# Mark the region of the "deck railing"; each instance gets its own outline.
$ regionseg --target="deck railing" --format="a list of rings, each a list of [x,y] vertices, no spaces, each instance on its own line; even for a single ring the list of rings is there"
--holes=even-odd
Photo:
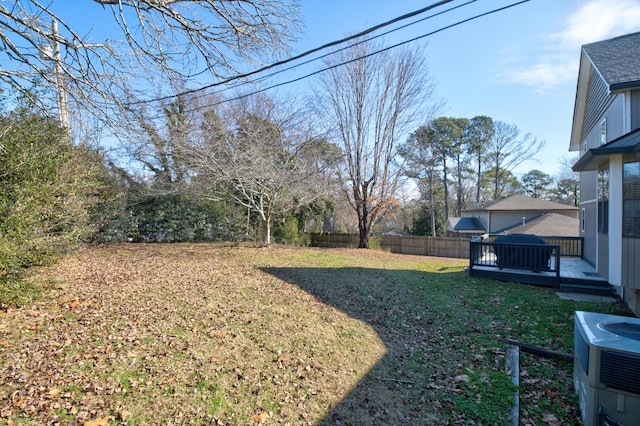
[[[537,272],[548,272],[555,273],[558,284],[560,280],[560,258],[562,250],[562,245],[513,243],[496,242],[489,238],[475,237],[470,242],[470,250],[469,267],[471,271],[475,267],[485,267],[503,269],[523,270]]]
[[[539,238],[543,239],[546,243],[551,245],[560,246],[560,256],[565,257],[572,257],[583,258],[584,237],[571,237],[549,236],[539,236]],[[490,234],[482,239],[483,242],[492,242],[501,234]]]

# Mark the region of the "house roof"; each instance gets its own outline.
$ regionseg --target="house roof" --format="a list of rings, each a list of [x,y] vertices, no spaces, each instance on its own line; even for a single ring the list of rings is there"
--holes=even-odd
[[[540,236],[550,236],[573,237],[579,236],[579,219],[576,217],[570,217],[562,214],[554,213],[548,213],[526,222],[524,226],[520,225],[514,227],[504,232],[506,234],[511,234],[515,233],[522,234],[534,234]]]
[[[577,207],[572,206],[550,201],[529,197],[518,194],[516,194],[499,199],[479,207],[465,210],[465,212],[490,211],[541,211],[545,212],[562,211],[568,211],[577,210]]]
[[[570,141],[570,151],[579,151],[582,136],[589,84],[589,79],[593,68],[607,86],[609,94],[615,93],[634,88],[640,88],[640,38],[640,32],[618,37],[585,45],[581,49],[580,66],[578,77],[572,129]]]
[[[640,32],[630,34],[594,43],[588,44],[583,46],[583,50],[591,61],[608,86],[610,92],[624,90],[634,87],[640,87]]]
[[[603,157],[615,154],[640,154],[640,129],[637,129],[618,138],[600,147],[591,149],[584,154],[572,167],[573,171],[580,171],[597,170],[597,167]]]
[[[458,231],[466,231],[475,232],[480,231],[484,232],[485,228],[478,218],[474,217],[462,217],[455,219],[459,219],[455,225],[453,226],[453,230]]]

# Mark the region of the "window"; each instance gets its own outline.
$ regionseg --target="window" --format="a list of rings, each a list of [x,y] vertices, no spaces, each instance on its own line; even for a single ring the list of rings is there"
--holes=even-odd
[[[582,154],[586,153],[588,149],[588,147],[587,140],[584,140],[581,145],[582,149]]]
[[[598,233],[608,234],[608,220],[609,190],[609,168],[607,167],[598,171],[598,199],[597,203],[598,213]]]
[[[587,209],[583,208],[581,210],[581,230],[584,234],[586,228],[585,225],[586,217],[585,219],[586,214],[586,210]]]
[[[601,123],[599,129],[600,145],[603,145],[607,143],[606,124],[606,117]]]
[[[633,162],[631,163],[625,163],[623,167],[623,236],[630,238],[640,238],[640,162]]]

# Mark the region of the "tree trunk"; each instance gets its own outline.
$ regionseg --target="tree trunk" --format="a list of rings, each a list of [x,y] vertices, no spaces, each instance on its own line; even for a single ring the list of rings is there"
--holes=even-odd
[[[443,174],[444,196],[444,202],[445,216],[445,220],[448,220],[449,216],[449,199],[448,182],[446,157],[443,154]]]
[[[477,160],[478,164],[477,171],[476,195],[476,206],[480,205],[481,196],[482,176],[482,168],[481,157],[479,153]]]
[[[359,231],[359,244],[358,248],[363,248],[368,249],[369,247],[369,230],[365,226],[364,230],[362,227]]]
[[[500,180],[499,173],[500,175],[500,170],[497,166],[495,169],[494,189],[494,195],[493,199],[496,200],[498,199],[499,191],[499,184]]]
[[[433,177],[433,170],[429,176],[429,205],[431,220],[431,236],[436,238],[436,221],[434,205],[433,198],[434,200]]]
[[[457,186],[456,190],[457,202],[457,207],[456,216],[461,216],[462,207],[463,203],[462,182],[462,166],[461,161],[460,154],[458,154],[457,159]]]
[[[268,216],[266,219],[262,220],[262,246],[267,248],[270,244],[270,219]]]
[[[366,204],[363,200],[361,203],[361,210],[358,215],[359,217],[359,221],[358,225],[359,229],[359,243],[358,248],[369,248],[369,241],[370,227],[368,221],[368,210]]]

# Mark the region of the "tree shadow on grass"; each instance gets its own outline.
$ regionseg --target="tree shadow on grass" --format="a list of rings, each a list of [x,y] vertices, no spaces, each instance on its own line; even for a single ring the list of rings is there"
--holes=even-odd
[[[447,390],[456,391],[452,378],[462,370],[464,350],[459,348],[455,336],[461,334],[467,326],[465,317],[453,318],[457,310],[464,312],[464,304],[459,295],[459,287],[468,281],[461,271],[432,273],[410,270],[396,270],[357,268],[264,268],[263,271],[299,287],[323,303],[342,311],[350,317],[365,322],[373,328],[386,347],[386,353],[337,405],[333,407],[319,425],[354,424],[443,424],[440,413],[451,410],[452,401],[442,397]]]

